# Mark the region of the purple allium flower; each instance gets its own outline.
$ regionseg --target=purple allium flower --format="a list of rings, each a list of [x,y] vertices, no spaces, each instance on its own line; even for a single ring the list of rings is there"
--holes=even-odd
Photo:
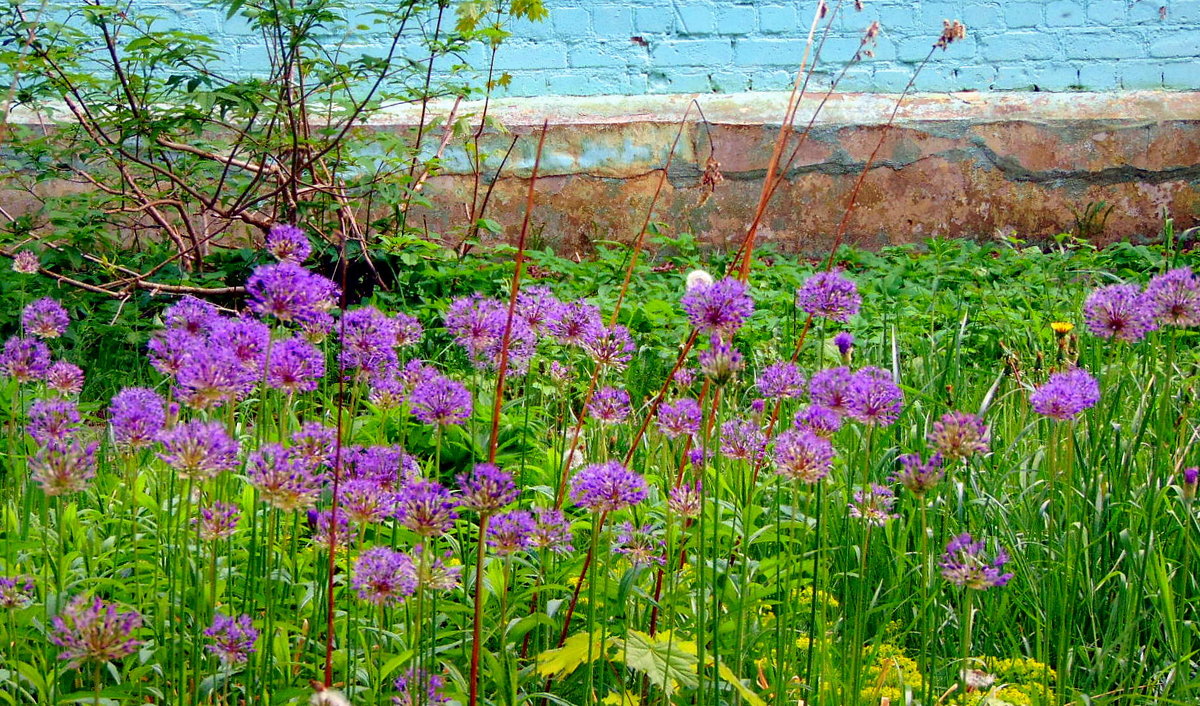
[[[701,510],[701,484],[698,480],[696,483],[690,484],[685,483],[671,489],[668,494],[667,506],[671,512],[684,518],[692,518],[698,516]]]
[[[160,395],[147,388],[134,387],[123,389],[112,398],[109,414],[114,439],[118,445],[134,448],[142,448],[153,443],[164,425],[166,417],[165,404]]]
[[[855,343],[855,337],[849,332],[843,331],[834,336],[833,341],[844,360],[849,355]]]
[[[559,554],[568,554],[574,551],[572,542],[573,536],[569,521],[561,510],[536,506],[533,511],[536,525],[530,536],[531,547],[542,550],[547,550]]]
[[[340,507],[344,512],[347,519],[357,525],[367,525],[381,522],[392,514],[394,506],[394,491],[374,479],[356,478],[345,481],[340,488]]]
[[[699,432],[702,419],[702,412],[699,404],[696,400],[689,398],[681,398],[674,402],[661,405],[657,414],[657,427],[667,438],[672,439],[685,435],[690,436]]]
[[[308,521],[313,533],[310,539],[313,545],[327,549],[332,546],[335,548],[347,546],[356,536],[350,529],[350,519],[345,511],[339,507],[335,513],[332,509],[318,511],[314,508],[309,508],[306,512]]]
[[[855,373],[847,390],[846,403],[847,415],[859,422],[869,425],[890,425],[896,421],[902,409],[903,393],[893,380],[890,372],[876,367],[865,367]]]
[[[299,265],[304,262],[312,252],[312,246],[303,230],[293,225],[276,223],[270,229],[266,237],[266,248],[278,261],[291,263]]]
[[[50,353],[46,344],[35,338],[11,337],[5,343],[3,352],[0,356],[0,372],[21,383],[43,379],[50,366]]]
[[[184,359],[175,375],[177,386],[176,394],[182,402],[195,409],[201,410],[210,409],[219,405],[236,403],[252,391],[259,378],[256,371],[249,369],[227,348],[210,345],[195,347]]]
[[[398,358],[395,350],[396,320],[369,306],[346,312],[343,319],[341,361],[346,368],[360,370],[362,374],[368,377],[377,376],[398,366]]]
[[[258,490],[262,500],[272,506],[285,511],[306,509],[314,505],[323,487],[323,477],[315,471],[315,466],[304,458],[294,454],[277,443],[264,444],[249,455],[246,466],[247,481]]]
[[[198,520],[199,528],[199,536],[202,541],[219,541],[231,538],[236,531],[240,515],[240,510],[236,505],[222,502],[215,502],[209,507],[201,508]]]
[[[456,510],[458,504],[449,491],[436,482],[422,479],[418,479],[408,483],[399,490],[396,497],[395,511],[397,519],[401,525],[424,537],[434,537],[442,535],[450,531],[458,514]]]
[[[22,317],[22,322],[26,332],[43,339],[50,339],[57,338],[63,335],[68,327],[70,320],[65,308],[56,300],[46,296],[31,303],[25,307]]]
[[[1014,573],[1002,573],[1003,566],[1009,559],[1003,548],[997,551],[994,560],[989,561],[983,553],[985,548],[984,540],[974,541],[969,533],[963,533],[950,541],[939,565],[944,578],[955,585],[975,590],[985,590],[991,587],[1002,587],[1013,577]]]
[[[688,450],[687,455],[687,463],[697,469],[701,469],[704,465],[708,456],[704,448],[699,447],[695,447]]]
[[[808,430],[822,437],[829,438],[841,428],[843,423],[841,416],[833,410],[819,404],[812,404],[798,411],[794,418],[794,428],[798,430]]]
[[[894,492],[886,487],[872,483],[868,489],[859,489],[854,496],[854,502],[849,505],[849,513],[851,517],[862,519],[869,524],[882,527],[887,521],[899,517],[892,512],[895,500]]]
[[[76,668],[87,662],[108,662],[120,659],[135,652],[142,643],[131,636],[142,624],[141,616],[135,611],[119,613],[115,605],[105,603],[98,597],[89,601],[86,596],[80,595],[72,599],[60,613],[53,618],[53,633],[48,637],[51,643],[63,648],[57,659],[67,662],[68,668]]]
[[[24,250],[17,253],[13,256],[12,269],[16,272],[22,274],[35,274],[39,271],[40,265],[39,259],[35,252]]]
[[[806,381],[800,369],[796,364],[789,361],[781,361],[769,365],[761,371],[756,381],[757,388],[763,397],[769,399],[799,398],[804,394]]]
[[[270,327],[263,323],[247,316],[241,316],[237,318],[216,318],[212,320],[208,334],[208,345],[226,349],[229,353],[256,381],[260,380],[267,350],[270,345],[271,337]]]
[[[1096,336],[1132,342],[1142,339],[1148,332],[1157,328],[1154,318],[1154,308],[1151,302],[1135,284],[1115,284],[1098,288],[1089,295],[1084,304],[1084,316],[1089,329]]]
[[[463,424],[470,418],[472,411],[471,394],[462,383],[440,375],[422,381],[415,386],[410,397],[413,415],[426,424],[438,426]]]
[[[369,479],[389,489],[398,489],[420,477],[420,469],[416,460],[397,445],[387,446],[352,447],[344,452],[344,464],[349,470],[349,478]]]
[[[35,585],[33,579],[27,576],[7,577],[0,576],[0,608],[7,609],[13,609],[22,608],[32,602]]]
[[[1030,402],[1037,413],[1058,420],[1070,420],[1083,411],[1092,407],[1098,402],[1100,395],[1098,382],[1083,368],[1074,368],[1070,370],[1053,373],[1046,383],[1036,389],[1030,396]]]
[[[533,535],[537,528],[537,524],[531,512],[523,510],[514,510],[497,515],[488,522],[486,543],[498,556],[504,556],[529,549],[533,547]]]
[[[558,320],[560,311],[563,305],[553,294],[548,287],[540,286],[532,286],[519,291],[516,303],[516,313],[536,335],[540,335],[548,331],[551,323]]]
[[[409,361],[396,373],[396,377],[406,391],[406,395],[411,393],[416,386],[422,382],[440,376],[440,372],[433,366],[420,359],[414,359]]]
[[[821,272],[813,275],[805,282],[797,292],[797,305],[807,313],[815,317],[822,317],[845,323],[854,315],[858,313],[861,303],[861,299],[854,282],[846,278],[839,272]]]
[[[192,355],[192,351],[207,346],[205,339],[189,333],[181,329],[166,329],[153,337],[147,344],[151,365],[162,374],[168,377],[175,377]]]
[[[686,389],[691,387],[695,381],[695,372],[690,368],[680,366],[674,373],[672,377],[673,381],[682,389]]]
[[[601,328],[585,341],[584,347],[592,356],[597,365],[617,369],[623,369],[637,349],[627,328],[620,325],[613,326]]]
[[[237,467],[238,444],[228,436],[223,425],[217,422],[206,422],[199,420],[190,420],[158,434],[164,446],[164,452],[158,456],[170,466],[177,470],[181,478],[202,480],[213,479],[223,471],[230,471]]]
[[[424,669],[412,668],[403,676],[396,679],[395,687],[400,694],[392,697],[393,706],[441,706],[449,702],[449,696],[444,693],[445,679],[439,674],[430,674]]]
[[[1200,483],[1200,467],[1194,467],[1185,468],[1182,472],[1182,488],[1184,497],[1189,500],[1193,499],[1196,495],[1198,483]]]
[[[403,382],[396,376],[395,371],[386,371],[383,375],[375,378],[369,382],[367,397],[368,401],[378,409],[388,411],[398,409],[407,403],[411,390],[406,388]]]
[[[809,382],[809,393],[812,403],[844,416],[847,412],[847,401],[854,374],[846,367],[839,367],[820,371],[812,375]]]
[[[68,400],[54,399],[44,399],[35,401],[30,407],[27,430],[30,436],[41,445],[54,441],[63,442],[80,429],[81,418],[76,404]]]
[[[1156,321],[1161,324],[1183,327],[1193,327],[1200,326],[1200,277],[1195,276],[1189,266],[1172,270],[1152,278],[1147,286],[1144,297]]]
[[[653,525],[648,524],[637,526],[630,522],[624,522],[619,526],[613,553],[626,556],[634,567],[653,565],[665,566],[665,543],[661,536],[661,531]]]
[[[273,388],[292,394],[314,391],[325,372],[325,357],[321,350],[303,340],[296,338],[288,338],[277,342],[273,345],[268,362],[267,383]]]
[[[630,413],[630,396],[626,390],[613,387],[604,387],[595,393],[588,407],[588,415],[604,424],[616,424],[624,421]]]
[[[377,605],[398,605],[408,596],[416,592],[417,584],[416,572],[411,557],[383,546],[377,546],[364,551],[356,560],[351,582],[359,597]]]
[[[776,472],[782,477],[788,480],[808,484],[815,484],[831,472],[834,455],[834,449],[829,440],[807,430],[789,430],[783,432],[776,438],[772,458]]]
[[[62,395],[71,396],[78,395],[82,390],[84,382],[84,373],[79,367],[66,361],[57,361],[47,369],[45,376],[46,387]]]
[[[710,340],[710,346],[699,353],[699,363],[702,374],[711,379],[718,385],[724,385],[744,366],[743,355],[730,343],[726,343],[714,334]]]
[[[699,283],[689,289],[680,302],[688,316],[691,325],[701,333],[716,334],[730,336],[740,329],[754,309],[753,301],[748,292],[747,284],[735,278],[726,278],[711,284]]]
[[[302,459],[308,463],[314,465],[332,466],[337,436],[337,429],[315,422],[305,422],[290,438],[292,445],[290,452],[293,456]]]
[[[475,294],[469,297],[459,297],[452,302],[444,318],[446,327],[456,342],[465,349],[472,360],[478,362],[491,350],[498,347],[503,336],[507,317],[507,309],[504,303]]]
[[[403,348],[415,345],[421,342],[424,332],[423,326],[416,317],[403,313],[396,313],[393,318],[393,325],[395,332],[394,347]]]
[[[461,492],[460,503],[463,508],[482,514],[491,514],[516,501],[519,493],[511,474],[490,463],[480,463],[475,466],[471,475],[462,474],[457,477]]]
[[[943,456],[939,453],[934,453],[927,461],[923,461],[918,453],[900,455],[897,460],[902,468],[892,477],[892,481],[898,483],[915,495],[922,496],[937,485],[944,476],[942,466]]]
[[[222,662],[227,665],[247,662],[251,653],[255,652],[254,646],[259,634],[252,624],[250,615],[242,615],[236,619],[218,612],[215,614],[212,626],[204,631],[205,636],[212,638],[212,644],[206,645],[206,650],[218,656]]]
[[[593,512],[613,512],[638,503],[646,497],[647,493],[644,479],[617,461],[610,461],[588,465],[581,470],[571,479],[571,498],[577,504]]]
[[[990,430],[980,417],[967,413],[953,411],[945,414],[933,426],[927,437],[929,443],[935,447],[942,457],[951,462],[961,459],[965,459],[977,454],[987,454],[990,450]]]
[[[89,482],[96,474],[95,442],[85,445],[75,441],[68,442],[52,440],[36,452],[28,461],[32,479],[40,485],[46,495],[53,496],[85,491]]]
[[[766,448],[766,439],[759,422],[750,418],[736,418],[724,422],[721,428],[720,449],[722,454],[727,458],[752,462],[761,458]]]
[[[246,282],[249,309],[263,318],[272,317],[284,322],[306,323],[321,320],[333,306],[340,292],[333,282],[294,263],[282,262],[277,264],[263,265],[255,269]]]
[[[452,564],[453,552],[447,549],[441,557],[432,557],[427,554],[424,545],[418,544],[413,549],[414,563],[418,585],[426,590],[449,591],[455,589],[458,585],[462,569],[461,565]]]
[[[221,317],[216,306],[210,302],[187,295],[165,309],[163,316],[165,326],[169,330],[175,330],[182,331],[192,336],[202,336],[207,334],[216,320]]]
[[[548,330],[563,344],[568,345],[583,346],[589,341],[596,337],[604,327],[598,308],[581,300],[576,302],[561,304],[554,318],[548,322]]]
[[[549,374],[554,381],[562,383],[569,383],[573,377],[572,370],[558,361],[550,361]]]

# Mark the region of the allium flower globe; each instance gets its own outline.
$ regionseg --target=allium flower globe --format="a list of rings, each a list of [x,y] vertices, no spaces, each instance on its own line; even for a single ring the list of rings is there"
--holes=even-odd
[[[1096,336],[1128,342],[1141,340],[1148,332],[1157,328],[1152,303],[1135,284],[1115,284],[1098,288],[1089,295],[1084,304],[1084,316],[1089,329]]]
[[[641,476],[628,469],[617,460],[585,466],[571,479],[571,498],[577,504],[593,512],[614,512],[641,502],[647,495],[645,481]]]
[[[131,635],[142,626],[142,618],[136,611],[119,612],[116,606],[105,602],[98,597],[89,600],[86,596],[80,595],[72,599],[52,621],[53,630],[49,638],[50,642],[64,649],[57,657],[71,668],[76,668],[87,662],[101,663],[114,661],[134,653],[142,643]]]
[[[1098,382],[1083,368],[1075,368],[1069,370],[1052,374],[1046,383],[1036,389],[1030,396],[1030,401],[1036,413],[1058,420],[1071,420],[1083,411],[1092,407],[1099,401],[1100,393]]]
[[[698,283],[688,289],[681,302],[692,326],[703,334],[719,334],[725,336],[731,335],[741,328],[747,318],[752,314],[754,307],[746,284],[735,278],[726,278],[711,284]]]
[[[797,305],[804,311],[812,316],[825,318],[844,323],[860,310],[861,298],[854,283],[838,272],[822,272],[812,275],[797,292]]]
[[[975,541],[968,532],[957,536],[949,542],[939,564],[943,577],[951,583],[971,590],[985,590],[992,587],[1003,587],[1015,575],[1010,572],[1006,573],[1002,570],[1009,558],[1003,549],[998,550],[993,559],[989,559],[984,553],[986,543],[982,540]]]

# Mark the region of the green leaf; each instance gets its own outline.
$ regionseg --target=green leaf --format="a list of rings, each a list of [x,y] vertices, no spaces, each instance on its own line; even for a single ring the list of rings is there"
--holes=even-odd
[[[568,637],[561,648],[548,650],[539,654],[536,658],[538,675],[549,676],[553,675],[564,676],[571,673],[580,666],[588,662],[589,658],[593,661],[603,656],[603,643],[599,635],[594,635],[590,633],[579,633]]]
[[[617,652],[614,659],[624,663],[626,667],[642,673],[655,685],[663,689],[666,694],[673,694],[680,686],[693,687],[698,684],[697,668],[698,660],[694,643],[672,637],[670,631],[653,636],[637,631],[630,631],[624,640],[616,639]]]

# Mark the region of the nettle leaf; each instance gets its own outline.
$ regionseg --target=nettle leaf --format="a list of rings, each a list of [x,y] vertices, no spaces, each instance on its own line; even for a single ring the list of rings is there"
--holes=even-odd
[[[629,631],[627,639],[615,639],[616,652],[614,659],[623,663],[626,667],[642,673],[655,685],[663,689],[666,694],[671,695],[680,687],[694,687],[698,685],[697,668],[698,661],[695,643],[672,637],[670,631],[653,636],[637,631]]]
[[[545,676],[553,675],[564,676],[568,675],[576,669],[590,660],[594,661],[604,655],[604,643],[600,635],[589,633],[578,633],[567,638],[562,647],[545,651],[536,656],[538,674]]]

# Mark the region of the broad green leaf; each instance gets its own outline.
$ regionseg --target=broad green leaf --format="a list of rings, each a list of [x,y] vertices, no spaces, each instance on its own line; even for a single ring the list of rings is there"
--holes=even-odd
[[[590,633],[578,633],[567,638],[562,647],[545,651],[539,654],[536,659],[538,673],[543,676],[559,675],[564,676],[571,673],[590,659],[595,660],[603,656],[603,643],[599,635],[594,635]]]

